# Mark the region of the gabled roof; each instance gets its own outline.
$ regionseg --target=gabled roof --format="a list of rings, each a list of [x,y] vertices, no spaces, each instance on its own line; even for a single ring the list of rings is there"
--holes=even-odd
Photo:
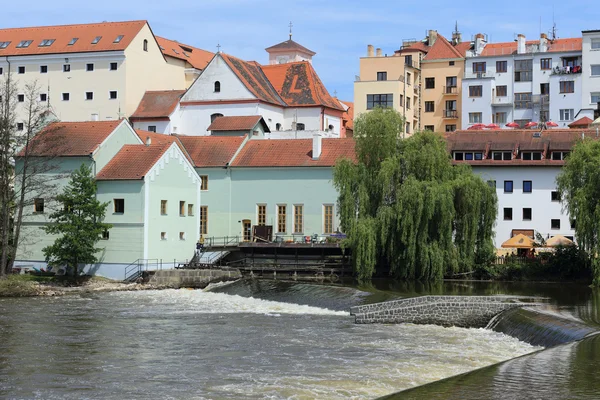
[[[109,121],[67,122],[59,122],[51,123],[32,139],[29,145],[29,156],[52,157],[88,156],[92,154],[99,146],[122,122],[122,120],[113,120]],[[24,156],[26,150],[22,149],[18,156]]]
[[[146,144],[148,138],[150,138],[151,145],[159,145],[176,143],[188,160],[193,166],[193,161],[187,152],[187,151],[183,145],[179,140],[179,137],[176,135],[172,135],[157,133],[139,129],[135,129],[135,132],[140,139],[142,143]]]
[[[157,36],[155,37],[163,54],[167,56],[183,60],[191,64],[194,69],[203,70],[208,64],[214,56],[214,53],[172,40]]]
[[[284,102],[270,83],[257,62],[247,62],[232,56],[222,53],[218,53],[240,80],[253,95],[260,100],[269,103],[282,106],[286,106]]]
[[[582,51],[582,38],[565,38],[563,39],[555,39],[554,41],[548,40],[548,48],[547,52],[559,52]],[[513,41],[509,42],[492,43],[486,44],[480,56],[492,56],[511,55],[517,53],[517,42]],[[539,44],[539,40],[534,40],[532,41],[526,41],[526,46]]]
[[[136,110],[130,118],[133,120],[147,118],[168,118],[176,108],[182,95],[185,93],[185,90],[167,90],[163,91],[146,91]]]
[[[576,127],[583,127],[587,128],[588,127],[594,122],[591,118],[587,117],[583,117],[575,121],[568,125],[568,126],[573,128]]]
[[[307,139],[249,140],[236,157],[231,166],[234,167],[330,167],[334,165],[338,159],[345,158],[356,160],[355,147],[355,143],[353,139],[328,139],[322,139],[322,149],[321,156],[316,160],[312,160],[312,151],[313,139]]]
[[[0,48],[0,57],[7,56],[73,53],[89,52],[122,51],[126,49],[134,38],[148,22],[141,19],[141,21],[109,22],[89,24],[85,24],[50,26],[19,28],[0,29],[0,42],[11,42],[4,48]],[[33,41],[26,47],[16,48],[23,41]],[[50,45],[41,46],[42,41],[55,40]],[[91,43],[98,37],[102,38],[95,44]],[[78,38],[72,45],[68,45],[74,38]],[[122,35],[121,39],[116,43],[117,38]]]
[[[353,130],[354,108],[354,103],[352,102],[343,101],[339,100],[342,104],[347,105],[345,106],[349,108],[344,112],[343,117],[342,117],[345,122],[346,120],[346,128],[352,130]]]
[[[293,51],[293,50],[306,53],[310,55],[310,56],[314,56],[316,53],[310,50],[294,41],[290,38],[289,40],[282,42],[270,47],[266,48],[265,50],[270,53],[273,52],[273,53],[282,52]]]
[[[467,42],[469,41],[465,42],[458,43],[454,46],[457,51],[461,54],[461,57],[466,57],[466,53],[470,50],[472,46],[471,42]]]
[[[246,138],[245,136],[189,136],[177,135],[178,138],[185,148],[192,159],[195,167],[223,167],[227,165],[238,150]]]
[[[159,160],[162,156],[172,145],[167,143],[153,145],[147,146],[143,144],[125,145],[120,150],[96,176],[96,180],[102,181],[105,180],[138,180],[143,179],[148,172]]]
[[[259,123],[262,125],[265,132],[271,132],[261,115],[257,115],[255,116],[224,116],[216,118],[214,122],[207,128],[207,131],[250,131]]]
[[[464,56],[455,47],[450,44],[446,38],[439,34],[438,34],[433,46],[431,46],[428,52],[423,59],[427,61],[441,59],[463,58]]]
[[[262,66],[264,73],[273,86],[288,105],[292,107],[313,106],[323,106],[338,110],[343,110],[338,101],[333,98],[328,92],[312,66],[308,61]]]

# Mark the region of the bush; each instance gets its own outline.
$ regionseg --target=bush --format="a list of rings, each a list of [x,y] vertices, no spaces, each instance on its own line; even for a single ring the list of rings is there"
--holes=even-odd
[[[4,279],[0,279],[0,297],[25,297],[36,296],[38,293],[38,287],[37,283],[27,278],[26,279],[27,275],[10,275]]]

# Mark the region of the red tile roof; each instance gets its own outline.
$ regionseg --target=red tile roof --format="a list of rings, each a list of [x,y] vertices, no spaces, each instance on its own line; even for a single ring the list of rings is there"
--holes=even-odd
[[[575,121],[568,125],[568,126],[573,128],[577,127],[581,127],[588,128],[594,121],[588,117],[583,117]]]
[[[245,145],[232,163],[232,167],[330,167],[334,165],[338,159],[347,158],[352,160],[356,160],[355,148],[355,143],[353,139],[322,139],[322,149],[321,156],[316,160],[312,160],[312,139],[288,139],[266,140],[251,140]]]
[[[134,38],[148,22],[143,20],[141,21],[111,22],[87,24],[49,26],[18,28],[0,29],[0,42],[11,42],[6,48],[0,49],[0,57],[5,56],[70,53],[116,51],[122,51],[126,49]],[[26,47],[16,48],[21,41],[32,41],[30,45]],[[45,40],[55,40],[49,46],[39,46]],[[97,44],[91,44],[96,37],[101,37]],[[123,37],[118,43],[114,43],[117,38],[122,35]],[[74,38],[78,39],[74,44],[68,45]]]
[[[167,144],[176,143],[191,164],[193,165],[194,163],[183,144],[179,141],[179,137],[176,135],[172,135],[164,134],[137,129],[135,131],[138,136],[143,143],[146,144],[148,138],[150,138],[151,144],[149,145],[162,145]]]
[[[466,57],[466,55],[467,51],[471,49],[471,43],[467,41],[468,42],[463,42],[459,43],[454,46],[456,50],[460,53],[462,57]]]
[[[328,92],[318,76],[311,63],[305,61],[273,65],[261,66],[264,73],[270,82],[284,100],[288,106],[294,107],[311,106],[323,106],[338,110],[343,110],[339,104]]]
[[[353,130],[354,108],[354,103],[352,102],[343,101],[339,101],[348,107],[348,108],[349,109],[344,112],[343,117],[342,116],[343,121],[346,121],[346,128],[352,130]]]
[[[395,53],[409,52],[420,51],[427,53],[428,52],[430,48],[427,44],[422,41],[418,41],[406,47],[396,51]]]
[[[582,38],[566,38],[564,39],[556,39],[553,41],[548,40],[548,52],[557,52],[582,51]],[[516,54],[517,50],[517,42],[510,42],[490,43],[485,46],[480,56],[495,56]],[[527,46],[539,44],[539,40],[532,41],[526,41]]]
[[[464,56],[441,35],[438,34],[437,38],[434,43],[430,48],[427,54],[423,59],[426,60],[449,59],[454,58],[463,58]]]
[[[225,116],[216,118],[214,122],[207,128],[207,131],[250,131],[262,120],[262,116],[256,115],[258,116]],[[268,132],[268,128],[266,124],[263,119],[262,123],[264,129],[265,127]]]
[[[107,180],[136,180],[143,179],[148,172],[159,160],[162,156],[173,144],[166,143],[147,146],[142,144],[128,145],[124,145],[121,149],[96,176],[96,179],[100,181]]]
[[[269,82],[258,63],[254,62],[247,62],[232,56],[220,52],[220,55],[227,65],[228,65],[250,92],[260,100],[277,105],[285,106],[285,102],[280,97],[277,92]]]
[[[58,122],[50,124],[37,135],[32,140],[29,145],[29,155],[42,157],[69,156],[86,156],[91,155],[106,138],[121,124],[122,120],[77,122]],[[25,150],[19,152],[19,156],[24,156]]]
[[[167,90],[163,91],[146,91],[136,110],[130,118],[133,120],[137,119],[152,118],[168,118],[176,108],[182,95],[185,93],[185,90]]]
[[[201,70],[205,68],[214,56],[214,53],[172,40],[157,36],[155,37],[164,55],[186,61],[194,68]]]
[[[280,43],[265,49],[268,53],[275,52],[273,53],[280,52],[294,50],[306,53],[312,56],[314,56],[316,53],[310,50],[294,41],[291,38],[288,40]]]
[[[245,136],[190,136],[178,135],[177,137],[184,146],[188,153],[191,157],[196,167],[222,167],[231,161],[232,157],[240,147],[246,138]]]

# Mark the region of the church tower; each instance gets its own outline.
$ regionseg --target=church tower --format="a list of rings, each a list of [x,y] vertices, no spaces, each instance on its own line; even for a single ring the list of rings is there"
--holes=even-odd
[[[290,22],[290,28],[289,39],[285,41],[265,49],[269,54],[269,64],[283,64],[292,62],[305,61],[312,63],[312,57],[317,54],[312,51],[292,40],[292,23]]]

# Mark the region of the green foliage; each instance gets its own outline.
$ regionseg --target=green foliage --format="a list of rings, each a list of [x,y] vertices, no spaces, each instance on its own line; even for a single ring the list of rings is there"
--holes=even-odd
[[[56,265],[65,265],[73,268],[74,274],[78,276],[78,265],[97,263],[96,253],[101,249],[95,247],[103,231],[112,228],[110,224],[102,223],[108,203],[101,203],[96,198],[96,184],[94,178],[91,174],[91,168],[82,165],[79,169],[73,172],[69,183],[62,193],[57,196],[57,202],[65,206],[53,212],[50,216],[51,223],[42,228],[49,234],[60,235],[51,246],[44,247],[43,252],[48,263]]]
[[[10,275],[3,279],[0,280],[0,297],[25,297],[34,296],[38,294],[38,285],[33,281],[24,277],[27,275]]]
[[[400,114],[390,109],[377,109],[362,115],[354,122],[358,164],[348,160],[340,160],[334,170],[334,184],[339,193],[338,208],[342,227],[348,238],[345,245],[352,249],[355,268],[359,280],[370,280],[378,267],[396,278],[428,280],[438,280],[449,274],[470,271],[476,263],[490,263],[493,259],[493,228],[496,216],[497,202],[495,191],[474,174],[468,165],[453,166],[442,137],[432,133],[418,133],[405,140],[399,139],[404,121]]]
[[[594,286],[600,286],[600,162],[600,142],[595,140],[587,139],[579,142],[574,147],[557,179],[558,190],[560,194],[562,203],[571,218],[576,221],[575,231],[578,244],[590,256],[593,269],[593,282]]]

